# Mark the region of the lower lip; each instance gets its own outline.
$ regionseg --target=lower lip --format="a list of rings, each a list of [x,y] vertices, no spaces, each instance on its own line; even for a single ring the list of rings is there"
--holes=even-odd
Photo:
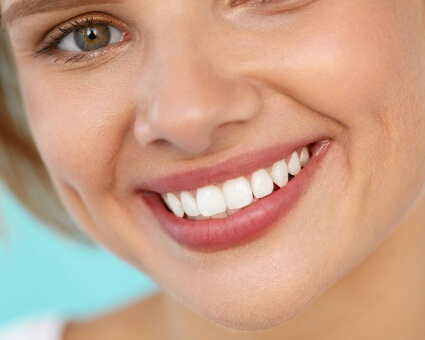
[[[259,200],[235,214],[223,219],[193,220],[177,217],[166,209],[159,195],[151,192],[142,194],[143,199],[157,217],[164,231],[174,240],[181,245],[195,251],[206,252],[217,251],[239,246],[257,239],[266,234],[274,226],[288,215],[308,189],[323,159],[330,149],[331,143],[327,141],[315,143],[313,150],[313,156],[305,168],[285,186],[274,192],[270,195]]]

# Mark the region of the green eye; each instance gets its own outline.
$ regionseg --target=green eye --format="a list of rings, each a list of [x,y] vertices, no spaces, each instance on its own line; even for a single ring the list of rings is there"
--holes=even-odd
[[[81,52],[88,52],[97,50],[108,46],[109,45],[120,42],[123,37],[123,32],[110,25],[104,24],[92,24],[94,25],[89,25],[78,28],[74,31],[66,36],[58,46],[58,49],[66,51]]]

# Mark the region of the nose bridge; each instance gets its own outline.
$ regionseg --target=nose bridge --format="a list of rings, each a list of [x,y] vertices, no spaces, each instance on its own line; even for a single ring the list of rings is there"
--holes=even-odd
[[[231,79],[226,79],[215,70],[213,62],[209,58],[208,53],[202,52],[202,47],[189,40],[188,36],[178,45],[174,44],[163,50],[162,56],[158,60],[157,86],[155,96],[154,108],[152,112],[153,123],[161,124],[173,121],[173,125],[180,124],[188,128],[194,125],[198,126],[207,125],[211,130],[224,119],[221,114],[225,110],[228,103],[228,94],[226,90]]]
[[[152,127],[161,137],[180,144],[185,142],[180,134],[186,135],[188,139],[193,138],[198,139],[198,143],[206,144],[212,131],[222,124],[225,117],[228,101],[226,89],[230,80],[221,78],[201,38],[197,36],[199,31],[184,25],[176,25],[172,36],[170,35],[159,44],[157,59],[157,86],[151,113],[151,121]],[[195,138],[202,130],[205,138]]]
[[[164,140],[189,153],[198,153],[206,150],[211,145],[214,132],[224,124],[249,120],[255,113],[256,109],[253,104],[252,98],[248,101],[243,98],[247,93],[246,88],[239,83],[237,77],[227,74],[218,59],[216,52],[217,44],[210,44],[212,36],[198,18],[192,22],[184,19],[180,20],[176,17],[167,21],[165,25],[157,24],[150,53],[151,59],[149,93],[148,105],[136,118],[135,134],[139,143],[147,145],[156,140]],[[238,100],[240,105],[235,105]]]
[[[213,60],[210,60],[210,52],[208,46],[208,42],[211,35],[209,28],[210,25],[206,24],[194,14],[186,13],[183,11],[177,11],[179,12],[167,15],[167,24],[157,23],[155,32],[154,55],[156,69],[158,97],[163,93],[169,95],[175,93],[180,93],[180,99],[183,103],[187,98],[181,96],[188,93],[189,89],[193,95],[201,95],[204,91],[204,84],[208,77],[208,81],[213,81]]]

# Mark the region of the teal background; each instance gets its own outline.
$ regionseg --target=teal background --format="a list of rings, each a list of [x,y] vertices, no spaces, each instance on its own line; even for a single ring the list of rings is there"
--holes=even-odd
[[[92,248],[64,239],[44,227],[30,216],[4,188],[0,186],[0,327],[7,323],[29,317],[53,314],[68,317],[84,317],[104,312],[113,309],[154,292],[158,289],[150,279],[113,256],[100,249]]]

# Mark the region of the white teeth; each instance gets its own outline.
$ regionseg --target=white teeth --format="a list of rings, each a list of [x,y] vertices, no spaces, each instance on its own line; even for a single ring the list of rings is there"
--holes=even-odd
[[[296,176],[300,172],[302,167],[306,166],[310,159],[309,147],[305,146],[298,152],[293,152],[290,156],[275,163],[271,168],[257,170],[250,176],[244,176],[234,179],[227,180],[221,185],[211,185],[197,189],[195,198],[192,191],[184,191],[180,193],[174,193],[161,194],[162,199],[169,209],[178,217],[186,217],[193,220],[201,220],[225,218],[234,214],[258,200],[271,194],[274,190],[275,184],[280,188],[288,184],[289,179],[289,175]]]
[[[307,164],[310,159],[310,155],[307,147],[305,146],[304,146],[301,151],[300,156],[300,162],[302,167],[303,167]]]
[[[253,193],[256,198],[262,198],[272,193],[274,187],[273,182],[269,174],[268,173],[265,169],[262,169],[257,171],[252,174],[251,185]]]
[[[163,200],[166,204],[168,208],[170,208],[168,202],[167,198],[167,194],[161,193],[160,195]]]
[[[280,187],[281,187],[285,186],[288,182],[288,169],[285,159],[274,164],[272,168],[272,179],[274,183]]]
[[[200,215],[195,198],[188,192],[186,191],[182,192],[180,196],[183,209],[186,214],[191,217],[195,217]]]
[[[241,178],[226,181],[223,185],[223,188],[222,188],[226,204],[228,209],[239,209],[249,205],[252,203],[252,197],[253,199],[251,187],[248,181],[245,177],[239,177]]]
[[[180,201],[174,194],[170,193],[168,193],[167,196],[168,205],[169,207],[177,217],[183,217],[184,215],[184,211],[182,205]]]
[[[293,152],[289,161],[288,166],[288,171],[291,175],[295,176],[299,173],[301,169],[301,165],[299,157],[297,152]]]
[[[224,197],[222,191],[218,187],[210,185],[203,188],[197,189],[197,199],[196,197],[197,205],[199,210],[202,215],[208,217],[225,212],[227,208]]]

